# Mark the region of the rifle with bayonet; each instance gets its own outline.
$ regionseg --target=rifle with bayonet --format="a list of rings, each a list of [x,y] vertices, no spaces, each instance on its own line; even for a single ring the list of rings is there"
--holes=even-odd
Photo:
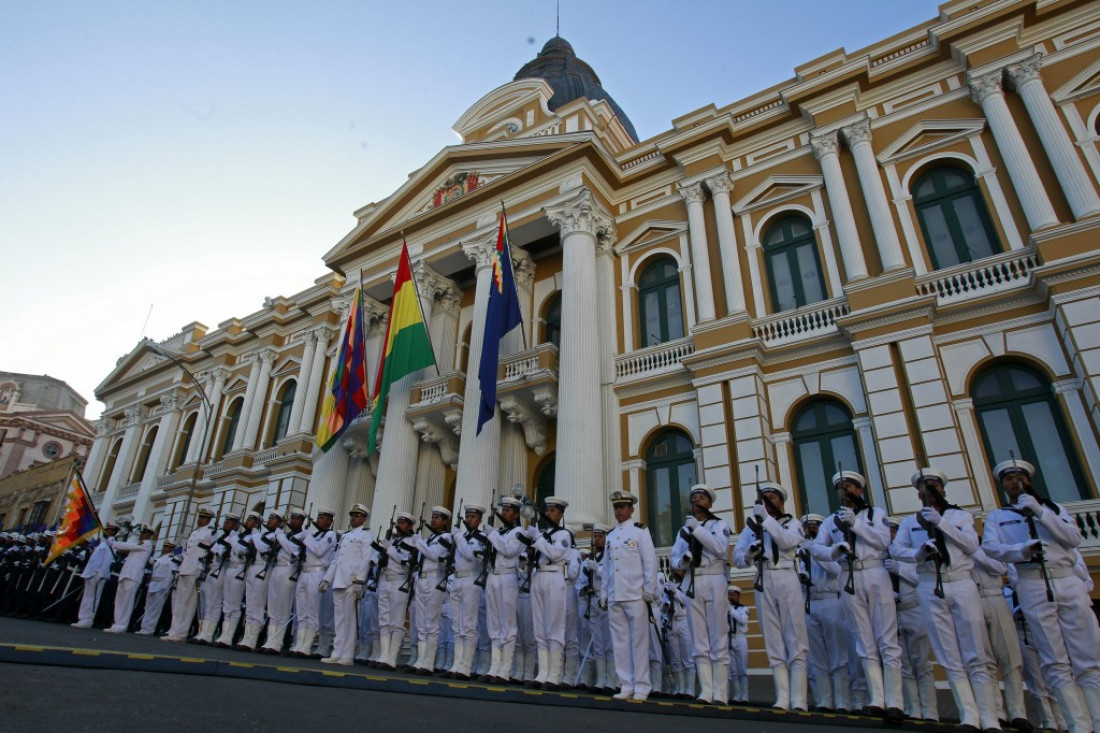
[[[368,571],[368,575],[365,586],[368,591],[377,591],[379,580],[389,561],[389,556],[384,547],[375,539],[370,545],[376,552],[378,556],[378,562],[372,564]],[[396,503],[391,510],[391,518],[387,529],[384,535],[384,540],[388,542],[392,540],[395,529]]]
[[[448,550],[445,560],[444,572],[440,581],[436,586],[436,590],[442,592],[446,592],[448,580],[455,571],[455,557],[457,544],[452,537],[444,536],[439,542],[447,544]],[[462,515],[463,499],[460,499],[459,512],[459,519],[465,527],[464,515]]]
[[[917,512],[917,523],[923,528],[932,540],[935,548],[934,553],[929,553],[931,558],[934,562],[936,577],[934,589],[934,595],[941,599],[945,597],[943,586],[942,569],[945,564],[949,565],[945,534],[936,526],[924,518],[923,513]],[[921,494],[922,507],[932,507],[942,515],[945,509],[946,499],[926,484],[923,472],[923,467],[919,467],[919,476],[918,483],[925,489]]]
[[[1007,508],[1023,517],[1027,524],[1030,539],[1039,543],[1031,555],[1031,560],[1038,564],[1045,586],[1046,595],[1048,602],[1054,602],[1054,594],[1049,572],[1046,561],[1045,554],[1038,532],[1035,514],[1026,509],[1014,505]],[[1023,493],[1030,495],[1042,504],[1043,500],[1035,492],[1029,481],[1024,488]],[[1017,470],[1015,451],[1010,449],[1010,457],[1012,461],[1014,470]]]
[[[495,549],[484,532],[479,532],[473,537],[483,544],[482,552],[482,566],[478,576],[475,578],[474,585],[481,588],[485,588],[487,583],[488,576],[491,571],[495,561]],[[492,496],[491,513],[488,522],[489,526],[494,527],[496,518],[500,517],[502,522],[504,521],[496,506],[496,490]]]
[[[754,562],[756,570],[753,585],[755,592],[764,592],[763,581],[765,540],[763,524],[750,516],[746,521],[746,525],[753,533],[755,537],[755,544],[759,544],[759,548],[755,555]],[[756,499],[753,505],[765,505],[764,495],[760,487],[759,474],[759,467],[758,463],[755,467],[755,481]],[[694,575],[691,583],[694,584]]]
[[[398,546],[409,552],[409,557],[406,563],[406,570],[405,577],[398,590],[408,594],[410,603],[415,591],[414,587],[416,574],[420,569],[422,559],[419,550],[415,547],[406,543],[403,537]],[[422,532],[425,522],[424,514],[427,502],[423,502],[418,521],[417,527],[414,534],[418,535]]]
[[[843,590],[850,595],[855,595],[854,583],[856,534],[851,524],[841,521],[837,516],[834,520],[843,533],[844,541],[848,547],[846,554],[848,566],[848,577]],[[837,461],[838,473],[841,477],[841,484],[845,505],[850,504],[853,511],[856,515],[866,507],[866,503],[861,496],[855,496],[849,493],[844,485],[842,462]]]

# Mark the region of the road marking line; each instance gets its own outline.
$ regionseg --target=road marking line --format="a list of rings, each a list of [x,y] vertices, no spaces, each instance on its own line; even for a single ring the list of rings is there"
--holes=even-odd
[[[19,645],[14,645],[14,649],[17,651],[38,652],[42,652],[45,650],[44,647],[39,646]]]
[[[72,649],[71,651],[72,655],[81,656],[100,657],[101,652],[92,650],[76,649]]]
[[[127,658],[138,660],[154,660],[156,657],[150,654],[134,653],[126,653]]]
[[[341,672],[336,672],[332,671],[322,670],[322,674],[325,676],[334,677],[339,677],[341,678],[346,676],[346,674]]]

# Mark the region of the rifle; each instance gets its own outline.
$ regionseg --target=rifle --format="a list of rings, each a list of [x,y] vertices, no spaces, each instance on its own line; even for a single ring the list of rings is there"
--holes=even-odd
[[[764,547],[764,530],[761,522],[756,521],[754,516],[746,520],[746,524],[755,536],[756,542],[760,542],[760,550],[754,559],[756,571],[753,584],[754,591],[763,593]],[[753,505],[765,505],[763,493],[760,487],[759,476],[759,464],[755,464],[755,481],[756,499]],[[692,577],[692,587],[694,584],[694,571]]]
[[[240,573],[236,576],[236,580],[245,580],[246,574],[249,569],[255,562],[257,551],[254,541],[246,538],[247,545],[245,552],[245,562]]]
[[[213,559],[213,547],[224,539],[227,534],[224,530],[222,536],[207,545],[199,543],[199,547],[205,552],[200,562],[202,569],[198,578],[200,583],[206,579],[210,572]]]
[[[524,579],[518,591],[529,593],[534,572],[542,553],[533,547],[534,540],[529,539],[524,534],[518,537],[527,547],[526,553],[527,563]],[[546,517],[536,506],[526,505],[521,508],[521,513],[537,530],[539,521]],[[556,524],[550,523],[552,527],[557,528]]]
[[[811,609],[812,577],[811,565],[812,559],[807,548],[802,547],[797,552],[797,558],[802,562],[805,572],[798,573],[800,582],[805,587],[805,596],[804,613],[809,614]]]
[[[416,572],[420,569],[421,559],[420,553],[416,548],[404,545],[403,539],[401,543],[409,552],[409,556],[406,567],[406,573],[405,578],[398,590],[409,595],[408,603],[411,603],[412,596],[414,595],[414,588]],[[419,535],[423,529],[425,521],[424,514],[426,507],[426,501],[423,502],[415,534]]]
[[[455,571],[455,555],[457,546],[457,542],[451,539],[446,558],[444,572],[443,576],[437,585],[436,590],[442,592],[446,592],[448,579]],[[463,502],[460,498],[459,514],[461,518]],[[464,518],[460,519],[465,525]]]
[[[932,558],[935,565],[936,579],[934,589],[934,595],[942,600],[945,596],[943,588],[942,569],[944,564],[949,564],[945,536],[939,528],[924,519],[922,514],[917,512],[917,522],[933,540],[936,550]],[[943,510],[934,499],[929,497],[930,489],[925,483],[925,477],[923,473],[923,467],[919,467],[919,483],[925,487],[924,495],[926,499],[922,499],[922,506],[931,506],[942,514]],[[937,493],[937,498],[942,498]]]
[[[295,558],[295,568],[288,580],[293,583],[297,582],[302,571],[306,557],[306,547],[304,542],[295,538],[290,539],[298,548]],[[307,531],[310,521],[309,516],[312,511],[312,501],[307,510],[307,515],[304,521],[302,531]]]
[[[225,531],[222,536],[214,544],[221,544],[225,548],[220,558],[218,566],[211,572],[209,578],[218,579],[228,562],[231,554],[231,548],[227,540],[230,532]]]
[[[377,591],[379,580],[389,561],[389,557],[385,549],[377,540],[372,541],[371,546],[379,556],[377,563],[372,563],[368,570],[368,575],[365,586],[366,590],[371,591]],[[386,542],[392,539],[395,527],[396,503],[391,510],[391,517],[388,528],[385,533],[384,538]]]
[[[1054,602],[1054,594],[1046,561],[1041,542],[1038,533],[1035,515],[1029,511],[1013,506],[1008,509],[1019,514],[1026,520],[1030,539],[1041,543],[1032,554],[1032,560],[1039,564],[1040,572],[1045,584],[1046,595],[1048,602]],[[1029,485],[1023,491],[1039,501],[1043,502]],[[1013,468],[1016,469],[1016,459],[1014,450],[1010,450],[1010,456],[1013,463]]]
[[[474,585],[484,589],[486,585],[488,576],[492,568],[495,561],[495,549],[484,534],[479,532],[474,537],[483,544],[482,553],[482,568],[477,578],[475,578]],[[489,520],[489,526],[494,526],[495,519],[500,515],[496,508],[496,491],[494,490],[492,498],[491,513]]]
[[[586,567],[582,570],[586,577],[586,583],[581,592],[585,595],[587,601],[584,616],[586,620],[590,619],[592,599],[595,594],[594,581],[595,574],[593,570]],[[604,548],[599,548],[593,551],[591,559],[598,564],[602,561]]]
[[[854,582],[854,571],[856,535],[852,526],[833,518],[842,532],[849,549],[847,553],[848,571],[848,577],[843,590],[850,595],[855,595]],[[861,497],[854,497],[844,489],[845,499],[855,505],[854,510],[857,515],[867,505]],[[842,462],[838,460],[837,467],[843,483],[843,473]]]
[[[264,580],[270,570],[276,563],[280,547],[277,541],[273,539],[276,529],[264,534],[262,538],[269,546],[268,550],[262,553],[265,560],[265,564],[262,570],[256,575],[256,579]]]

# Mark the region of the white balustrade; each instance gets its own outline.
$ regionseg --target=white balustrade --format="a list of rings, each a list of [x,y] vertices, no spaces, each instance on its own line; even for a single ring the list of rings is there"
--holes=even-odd
[[[691,337],[675,341],[664,343],[627,353],[616,358],[616,373],[619,378],[676,371],[683,368],[681,360],[694,353],[695,347]]]
[[[787,311],[755,321],[753,325],[754,334],[767,346],[772,347],[784,345],[828,334],[838,332],[836,320],[848,314],[851,310],[843,299],[835,299],[830,301],[816,303],[791,311]]]
[[[1023,253],[1011,252],[937,271],[918,280],[916,286],[919,295],[936,295],[937,305],[947,305],[1030,285],[1032,272],[1039,264],[1037,256],[1034,252]]]

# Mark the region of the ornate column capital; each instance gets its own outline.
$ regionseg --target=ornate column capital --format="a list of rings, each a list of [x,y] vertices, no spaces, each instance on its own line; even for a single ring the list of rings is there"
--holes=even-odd
[[[523,431],[526,444],[540,457],[545,453],[547,444],[546,425],[547,421],[544,416],[532,410],[514,395],[509,395],[500,401],[500,408],[510,422],[519,425]]]
[[[491,265],[497,234],[494,230],[491,234],[484,234],[460,243],[463,252],[475,265],[475,271],[479,272]]]
[[[842,129],[843,137],[849,148],[853,148],[858,145],[866,143],[870,144],[872,137],[870,122],[867,118]]]
[[[705,193],[702,182],[697,182],[690,185],[678,184],[678,190],[679,194],[686,204],[702,204],[705,199]]]
[[[723,172],[705,179],[706,187],[711,191],[712,195],[723,194],[729,194],[734,187],[728,171]]]
[[[269,347],[265,347],[258,352],[255,357],[261,364],[261,366],[270,368],[274,363],[278,355],[278,353],[276,349]]]
[[[811,132],[810,142],[814,155],[818,160],[831,155],[839,155],[839,140],[837,131],[836,130],[825,133],[815,134]]]
[[[1041,75],[1040,71],[1042,64],[1042,55],[1037,53],[1031,57],[1021,62],[1009,65],[1005,69],[1006,74],[1013,87],[1018,90],[1025,85],[1032,82],[1037,81],[1041,82]]]
[[[511,252],[513,267],[513,273],[517,286],[520,290],[529,291],[532,285],[535,274],[535,265],[529,253],[525,250],[515,246],[511,246]]]
[[[173,390],[163,395],[160,400],[160,405],[159,405],[161,414],[175,410],[177,406],[182,400],[182,398],[179,392]]]
[[[432,301],[434,311],[441,306],[449,312],[455,312],[461,299],[461,292],[454,281],[438,273],[422,260],[412,266],[413,275],[420,297]]]
[[[220,383],[224,384],[229,378],[231,373],[230,370],[224,367],[217,367],[210,370],[209,372],[215,384]]]
[[[109,434],[110,428],[107,419],[101,417],[101,419],[95,423],[95,434],[96,438],[101,438]]]
[[[972,99],[978,104],[982,104],[991,96],[1003,94],[1002,86],[1003,70],[998,70],[979,76],[972,76],[968,75],[967,82],[970,89]]]
[[[436,445],[440,451],[441,457],[445,464],[453,468],[458,462],[458,448],[459,444],[457,436],[452,432],[442,429],[431,421],[426,419],[419,419],[413,422],[412,427],[420,436],[422,442]]]
[[[140,406],[132,406],[124,410],[124,416],[121,422],[122,426],[126,428],[129,428],[140,423],[142,419],[144,411]]]
[[[559,204],[542,208],[543,212],[552,224],[559,229],[562,237],[578,232],[588,233],[598,240],[615,234],[615,227],[612,217],[602,206],[588,188],[581,188],[572,198]]]

